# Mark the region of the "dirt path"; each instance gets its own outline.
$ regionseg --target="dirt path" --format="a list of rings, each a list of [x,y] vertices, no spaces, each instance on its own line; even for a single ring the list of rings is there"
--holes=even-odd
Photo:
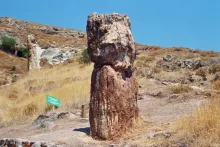
[[[143,131],[135,137],[129,139],[131,140],[121,140],[116,142],[102,141],[96,141],[94,140],[86,134],[89,130],[89,124],[88,120],[80,120],[80,117],[75,120],[71,120],[59,121],[55,123],[55,127],[51,130],[44,129],[35,127],[30,124],[8,127],[0,129],[0,138],[16,138],[27,139],[33,141],[46,141],[55,142],[59,146],[67,146],[76,147],[80,146],[84,147],[88,146],[93,147],[104,146],[108,146],[111,144],[117,144],[114,146],[123,146],[135,144],[139,146],[147,146],[140,141],[145,139],[148,133]],[[180,96],[176,95],[172,96],[164,94],[162,94],[167,92],[164,89],[166,86],[159,84],[154,81],[148,81],[148,84],[143,86],[140,91],[141,95],[141,100],[137,101],[140,109],[140,115],[142,119],[150,123],[152,127],[159,127],[165,130],[169,128],[176,120],[186,115],[190,115],[192,111],[196,109],[197,106],[205,101],[204,99],[200,98],[201,99],[193,98],[188,98],[193,95]],[[148,89],[145,88],[148,87]]]

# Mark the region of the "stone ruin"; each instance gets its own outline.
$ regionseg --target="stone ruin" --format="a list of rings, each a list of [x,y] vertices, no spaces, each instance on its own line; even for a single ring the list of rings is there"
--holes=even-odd
[[[40,67],[40,61],[41,57],[40,57],[43,51],[37,43],[35,37],[32,35],[28,35],[27,43],[28,45],[28,70],[39,69]]]
[[[138,90],[138,84],[133,74],[131,68],[133,63],[135,59],[135,47],[134,40],[131,33],[130,26],[130,22],[129,18],[125,15],[113,14],[109,14],[99,15],[95,13],[88,16],[87,25],[88,51],[91,61],[95,63],[92,75],[91,82],[91,89],[90,108],[89,115],[91,136],[96,139],[107,140],[111,140],[120,137],[129,129],[134,125],[137,120],[138,116],[137,96]]]

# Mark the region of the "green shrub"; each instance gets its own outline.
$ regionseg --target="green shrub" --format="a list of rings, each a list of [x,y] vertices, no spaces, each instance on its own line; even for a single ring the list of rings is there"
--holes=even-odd
[[[81,55],[80,61],[85,64],[90,64],[91,62],[90,58],[88,54],[88,49],[84,49],[84,50]]]
[[[22,57],[27,58],[28,56],[28,48],[21,47],[23,48],[21,48],[22,56]]]
[[[14,71],[12,72],[16,71],[16,69],[15,65],[12,65],[11,67],[11,71]]]
[[[16,40],[13,38],[5,36],[6,37],[3,37],[1,38],[2,42],[1,48],[7,51],[10,51],[11,52],[15,50]]]

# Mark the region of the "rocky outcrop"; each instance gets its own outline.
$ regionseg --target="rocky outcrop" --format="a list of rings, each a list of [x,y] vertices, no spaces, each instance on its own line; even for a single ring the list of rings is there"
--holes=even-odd
[[[38,117],[33,123],[34,126],[42,127],[44,128],[48,128],[53,127],[54,121],[62,119],[75,119],[76,117],[76,115],[70,112],[48,112],[48,113],[40,115]]]
[[[32,141],[21,139],[13,139],[3,138],[5,139],[0,139],[0,147],[56,147],[58,146],[54,143],[50,142]]]
[[[42,57],[40,57],[42,53],[44,50],[40,48],[40,47],[37,43],[35,37],[32,35],[28,35],[27,44],[28,42],[28,70],[39,69],[40,67],[40,58]]]
[[[98,15],[96,13],[89,15],[87,23],[88,49],[89,54],[91,59],[95,64],[94,69],[92,74],[91,85],[90,112],[89,113],[91,137],[98,139],[109,140],[120,137],[130,128],[134,125],[138,116],[137,97],[138,89],[138,85],[136,80],[132,73],[131,67],[134,61],[135,57],[135,50],[133,36],[132,38],[130,27],[130,22],[129,18],[125,15],[113,14],[102,15]]]
[[[201,67],[202,65],[201,66],[201,61],[196,59],[187,59],[185,60],[178,60],[176,63],[176,65],[182,68],[197,69]]]
[[[176,57],[178,56],[174,56],[168,55],[163,57],[163,61],[170,62],[178,58]]]
[[[53,48],[43,49],[38,45],[34,36],[32,35],[28,35],[28,47],[29,51],[28,60],[28,70],[37,69],[41,68],[41,65],[45,65],[40,61],[44,61],[46,60],[49,64],[53,65],[63,63],[71,57],[76,55],[78,51],[73,49],[71,50],[63,51],[58,48]]]
[[[74,56],[78,53],[77,52],[76,50],[70,50],[65,52],[60,50],[59,48],[49,48],[43,51],[45,52],[42,52],[41,57],[41,58],[46,59],[47,59],[49,64],[53,65],[62,63],[64,62],[73,56]]]

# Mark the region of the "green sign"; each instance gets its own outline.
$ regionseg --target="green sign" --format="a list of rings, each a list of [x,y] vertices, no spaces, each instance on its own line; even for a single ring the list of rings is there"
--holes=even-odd
[[[52,96],[46,95],[46,99],[48,104],[54,105],[58,107],[60,107],[61,106],[60,101],[61,100],[57,98]]]

